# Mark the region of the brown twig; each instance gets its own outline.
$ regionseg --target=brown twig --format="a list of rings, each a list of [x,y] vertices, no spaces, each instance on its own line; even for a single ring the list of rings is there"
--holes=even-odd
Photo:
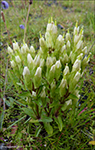
[[[26,19],[25,24],[24,37],[24,42],[25,40],[26,30],[27,26],[28,18],[30,10],[30,8],[31,4],[29,4],[27,15]]]
[[[7,76],[8,66],[8,61],[7,59],[6,65],[6,69],[5,80],[4,87],[3,100],[3,109],[5,112],[5,93],[7,80]]]
[[[12,42],[10,38],[9,32],[7,28],[5,19],[3,11],[1,11],[1,15],[6,29],[10,43],[12,46],[13,49],[13,45]]]

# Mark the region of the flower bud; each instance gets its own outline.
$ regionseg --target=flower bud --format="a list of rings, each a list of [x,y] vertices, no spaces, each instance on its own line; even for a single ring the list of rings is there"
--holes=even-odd
[[[46,45],[45,42],[44,38],[43,37],[39,39],[40,46],[43,47]]]
[[[83,50],[82,48],[82,52],[85,54],[89,53],[88,52],[87,47],[86,45]]]
[[[40,79],[41,75],[41,70],[42,70],[39,66],[36,71],[35,76],[39,77]]]
[[[55,64],[55,76],[56,80],[58,80],[60,76],[61,72],[61,63],[59,59]]]
[[[16,67],[16,64],[13,59],[11,62],[10,60],[11,66],[12,68]]]
[[[66,33],[66,41],[70,41],[71,40],[70,33]]]
[[[43,67],[44,65],[44,59],[40,59],[40,67]]]
[[[50,83],[51,83],[55,76],[55,65],[51,66],[51,68],[49,72],[49,75],[47,77]]]
[[[45,86],[44,86],[40,94],[41,98],[45,98],[46,96],[45,90]]]
[[[51,67],[53,63],[53,61],[51,57],[47,57],[46,64],[47,67]]]
[[[14,50],[19,50],[19,47],[17,42],[15,43],[13,43],[13,50],[16,51]]]
[[[77,72],[74,77],[74,81],[78,82],[81,76],[80,72]]]
[[[47,30],[47,32],[51,32],[53,24],[52,23],[48,23],[47,26],[46,32]]]
[[[36,92],[32,91],[32,96],[35,100],[36,96]]]
[[[8,46],[8,52],[9,54],[13,54],[13,49],[12,51],[11,47]]]
[[[82,60],[83,58],[83,53],[82,53],[76,57],[78,58],[76,59]]]
[[[56,68],[61,68],[61,64],[59,59],[58,62],[57,60],[55,64]]]
[[[33,65],[33,60],[30,54],[28,53],[27,57],[27,61],[28,63]]]
[[[63,78],[61,81],[59,88],[60,88],[60,96],[63,97],[61,96],[65,95],[67,86],[67,80]]]
[[[81,60],[77,59],[74,63],[73,66],[72,71],[76,71],[80,70],[81,64]]]
[[[63,47],[62,45],[61,53],[65,52],[63,51],[66,50],[66,45],[64,45]]]
[[[52,33],[55,34],[57,33],[57,27],[54,23],[52,26]]]
[[[68,75],[69,73],[69,68],[66,64],[66,66],[63,72],[64,76]]]
[[[76,48],[77,46],[77,50],[80,49],[82,49],[83,45],[83,41],[79,40],[79,43],[78,41]]]
[[[75,35],[74,40],[75,45],[79,40],[79,35]]]
[[[41,75],[42,69],[39,67],[38,67],[34,76],[34,84],[35,88],[38,88],[40,86],[41,82]]]
[[[17,63],[21,63],[21,60],[19,56],[15,56],[15,59]]]
[[[35,54],[35,50],[33,46],[30,47],[30,52],[34,59]]]
[[[67,106],[70,105],[72,105],[72,99],[69,100],[65,102]]]
[[[24,66],[23,75],[24,76],[30,75],[30,72],[27,66],[25,68]]]
[[[38,55],[39,56],[36,55],[34,59],[34,63],[36,67],[40,66],[40,56]]]
[[[64,39],[62,35],[59,35],[57,39],[59,42],[63,43],[64,41]]]
[[[22,54],[26,54],[26,52],[29,52],[29,48],[28,48],[27,44],[24,44],[21,48],[21,52]]]
[[[79,32],[79,27],[80,26],[74,28],[74,35],[77,35]]]
[[[67,43],[67,47],[70,47],[70,41],[68,39]]]

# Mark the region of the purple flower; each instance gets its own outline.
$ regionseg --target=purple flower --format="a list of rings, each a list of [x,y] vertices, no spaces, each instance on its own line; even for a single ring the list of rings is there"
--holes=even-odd
[[[25,25],[20,24],[22,25],[18,26],[22,29],[26,28],[23,26]]]
[[[4,9],[8,9],[9,5],[6,1],[2,1],[1,4],[2,8]]]

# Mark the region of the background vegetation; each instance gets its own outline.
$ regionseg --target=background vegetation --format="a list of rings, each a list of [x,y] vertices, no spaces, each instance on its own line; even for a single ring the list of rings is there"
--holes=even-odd
[[[95,110],[94,106],[95,94],[95,47],[94,43],[95,33],[95,24],[94,19],[95,21],[94,8],[94,1],[79,1],[81,0],[74,1],[70,0],[60,1],[54,0],[56,1],[45,0],[47,1],[41,1],[33,0],[33,4],[31,5],[30,10],[27,26],[26,35],[26,42],[28,46],[33,45],[37,51],[39,48],[39,41],[40,33],[44,35],[46,27],[48,20],[51,16],[57,21],[58,31],[61,34],[68,32],[68,28],[72,32],[76,22],[78,19],[79,26],[84,26],[84,41],[89,49],[91,50],[91,59],[89,64],[86,69],[86,72],[80,83],[81,86],[80,91],[81,96],[76,107],[74,112],[71,113],[67,112],[63,114],[64,120],[64,126],[62,132],[59,132],[55,124],[53,126],[54,130],[54,134],[52,136],[48,136],[44,130],[40,132],[40,131],[35,134],[34,133],[36,127],[31,123],[27,123],[27,119],[24,115],[20,108],[25,104],[20,102],[26,97],[23,95],[19,95],[13,85],[13,81],[9,78],[8,70],[10,67],[7,50],[7,45],[11,46],[8,37],[2,18],[1,19],[1,32],[0,53],[1,51],[0,59],[1,63],[0,64],[1,69],[0,80],[0,88],[1,96],[0,100],[1,110],[1,121],[0,125],[1,131],[1,136],[0,140],[2,144],[8,147],[14,146],[14,149],[21,149],[45,150],[43,149],[49,150],[53,149],[54,150],[62,149],[63,150],[79,150],[83,149],[86,150],[90,150],[88,149],[94,150],[94,145],[89,145],[89,141],[92,140],[92,135],[91,128],[92,124],[95,119]],[[9,8],[3,11],[5,16],[6,22],[7,27],[10,35],[11,40],[15,39],[20,45],[23,41],[24,35],[24,30],[19,27],[20,24],[25,24],[26,17],[29,4],[28,0],[18,0],[20,1],[6,0],[9,4]],[[6,108],[5,112],[3,111],[4,105],[4,98],[6,102]],[[77,115],[84,109],[85,107],[85,111],[81,115]],[[69,122],[70,119],[71,125]]]

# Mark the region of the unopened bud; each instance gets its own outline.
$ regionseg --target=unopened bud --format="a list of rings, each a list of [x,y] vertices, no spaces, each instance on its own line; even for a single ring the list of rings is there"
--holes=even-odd
[[[27,57],[27,61],[29,64],[33,64],[33,60],[30,54],[28,53]]]
[[[20,64],[21,60],[19,56],[15,56],[15,59],[18,64],[19,62]]]
[[[69,68],[66,64],[66,66],[63,72],[63,73],[65,77],[68,73],[69,75]]]
[[[12,51],[11,47],[8,46],[8,52],[9,54],[13,54],[13,49]]]
[[[87,47],[86,45],[83,50],[82,48],[82,52],[85,54],[89,53],[88,52]]]
[[[29,51],[29,49],[27,45],[28,44],[24,44],[21,48],[21,53],[24,54]]]
[[[81,60],[77,59],[73,65],[73,67],[72,71],[78,71],[80,69],[81,65]]]
[[[67,105],[68,107],[68,105],[72,105],[72,99],[69,100],[65,102]]]
[[[62,35],[59,35],[57,39],[59,41],[62,43],[64,42],[64,39]]]
[[[77,83],[78,82],[81,76],[80,72],[77,72],[74,77],[74,79]]]
[[[47,67],[51,67],[53,63],[52,57],[47,57],[46,64]]]
[[[19,50],[19,47],[17,42],[15,43],[13,43],[13,47],[14,51],[17,50]]]
[[[78,41],[76,48],[77,46],[77,50],[80,49],[82,49],[83,45],[83,41],[79,40],[79,43]]]
[[[30,72],[27,66],[25,68],[24,66],[23,75],[23,76],[30,75]]]
[[[45,98],[46,97],[45,88],[44,86],[40,94],[41,98]]]
[[[10,60],[11,66],[12,68],[16,67],[16,65],[13,59],[11,62]]]
[[[41,75],[41,70],[42,70],[39,66],[36,71],[35,76],[39,77],[40,79]]]
[[[70,47],[70,41],[68,39],[67,43],[67,47]]]
[[[66,41],[70,41],[71,40],[70,33],[66,33]]]

